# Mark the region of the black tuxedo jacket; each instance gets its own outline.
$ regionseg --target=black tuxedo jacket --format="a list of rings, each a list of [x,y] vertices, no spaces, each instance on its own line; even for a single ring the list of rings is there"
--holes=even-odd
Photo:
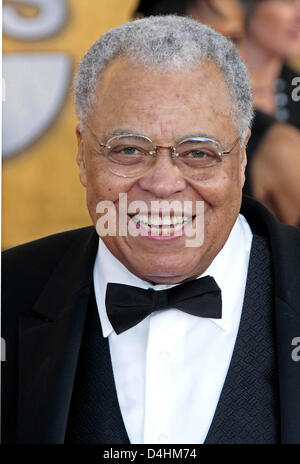
[[[93,267],[98,246],[98,237],[93,226],[51,236],[7,250],[3,255],[3,278],[2,335],[6,342],[6,361],[2,363],[2,439],[4,443],[64,443],[65,434],[81,339],[93,275]],[[281,224],[259,203],[249,198],[244,198],[241,213],[245,215],[250,225],[264,229],[270,240],[273,265],[275,293],[276,347],[277,351],[280,394],[281,443],[300,443],[300,359],[300,352],[292,357],[296,338],[300,336],[300,229]],[[113,380],[113,374],[110,368],[111,391],[110,418],[113,429],[122,428],[124,437],[124,425],[122,421]]]

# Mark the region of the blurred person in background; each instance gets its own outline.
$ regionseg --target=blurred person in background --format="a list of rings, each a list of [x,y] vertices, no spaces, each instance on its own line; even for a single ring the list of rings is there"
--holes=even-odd
[[[285,63],[294,58],[300,53],[300,0],[242,0],[246,16],[246,34],[239,46],[240,53],[246,62],[250,73],[255,108],[273,116],[278,120],[293,124],[300,129],[300,117],[299,104],[294,97],[296,78],[300,75]]]
[[[266,130],[255,153],[251,153],[251,142],[249,141],[247,152],[249,169],[247,174],[248,184],[251,186],[254,197],[259,200],[272,211],[279,220],[288,224],[295,225],[300,225],[300,135],[299,130],[289,124],[279,123],[273,122]]]
[[[238,0],[179,0],[175,1],[171,0],[164,0],[160,1],[152,0],[141,0],[138,4],[134,13],[134,17],[140,17],[154,15],[168,14],[187,15],[205,24],[210,26],[218,32],[237,43],[243,37],[244,31],[244,12]]]
[[[244,191],[253,195],[262,202],[281,220],[287,223],[297,225],[300,221],[300,207],[299,184],[300,169],[299,165],[300,153],[300,110],[296,87],[299,83],[297,72],[288,65],[287,61],[293,59],[300,51],[300,0],[240,0],[244,9],[246,21],[246,32],[244,38],[239,44],[239,50],[249,69],[254,99],[255,116],[252,129],[252,135],[248,145],[248,166],[246,170],[246,180]]]
[[[242,1],[236,0],[194,0],[172,1],[140,0],[133,15],[137,17],[162,14],[188,15],[211,27],[234,41],[248,65],[248,50],[256,50],[251,52],[252,66],[249,62],[250,73],[253,68],[269,77],[270,70],[278,70],[268,88],[279,89],[264,97],[261,86],[254,84],[254,98],[255,116],[252,129],[252,135],[249,141],[247,151],[248,160],[244,193],[254,196],[267,206],[281,221],[294,225],[300,224],[300,195],[298,175],[300,171],[300,131],[293,126],[299,127],[300,114],[299,103],[292,100],[292,80],[297,74],[283,62],[295,56],[299,49],[300,40],[299,27],[299,1],[269,0],[256,1],[246,0]],[[266,49],[270,48],[269,55],[267,51],[259,53],[260,43],[252,44],[253,39],[248,36],[252,30],[251,35],[262,36],[267,42]],[[266,70],[256,66],[256,59],[259,60],[260,55],[265,56]],[[273,115],[270,111],[270,95],[273,95]],[[274,41],[273,37],[277,27],[281,33]],[[263,26],[263,21],[267,22],[270,16],[270,24]],[[270,51],[273,44],[273,52]],[[247,26],[245,29],[245,18]],[[268,33],[264,34],[265,29]]]

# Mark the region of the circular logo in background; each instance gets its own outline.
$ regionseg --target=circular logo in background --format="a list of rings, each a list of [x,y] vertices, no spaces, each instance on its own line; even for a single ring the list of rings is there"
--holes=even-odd
[[[72,61],[69,54],[55,51],[42,53],[3,53],[3,82],[4,86],[3,111],[3,134],[2,143],[3,159],[8,158],[21,152],[37,140],[48,128],[59,112],[66,98],[71,78],[72,68]],[[57,34],[64,26],[68,17],[68,8],[65,0],[31,0],[27,2],[15,0],[11,4],[7,1],[3,6],[3,33],[12,38],[22,41],[38,41]],[[24,16],[24,11],[29,13]]]

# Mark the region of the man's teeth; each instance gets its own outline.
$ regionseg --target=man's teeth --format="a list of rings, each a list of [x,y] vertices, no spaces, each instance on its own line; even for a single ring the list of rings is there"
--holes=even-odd
[[[139,223],[148,230],[147,228],[151,229],[152,232],[157,232],[158,234],[161,230],[163,234],[169,230],[170,226],[172,226],[172,230],[180,230],[184,225],[192,220],[192,216],[169,216],[151,215],[137,214],[131,218],[137,223]],[[156,226],[167,226],[160,228]]]

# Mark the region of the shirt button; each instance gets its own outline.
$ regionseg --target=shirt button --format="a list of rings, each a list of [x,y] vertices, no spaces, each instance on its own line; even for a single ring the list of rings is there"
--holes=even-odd
[[[162,443],[167,443],[168,437],[166,434],[160,434],[158,437],[158,442],[164,444]]]
[[[166,351],[161,351],[159,355],[160,359],[162,360],[166,360],[170,357],[170,353]]]

